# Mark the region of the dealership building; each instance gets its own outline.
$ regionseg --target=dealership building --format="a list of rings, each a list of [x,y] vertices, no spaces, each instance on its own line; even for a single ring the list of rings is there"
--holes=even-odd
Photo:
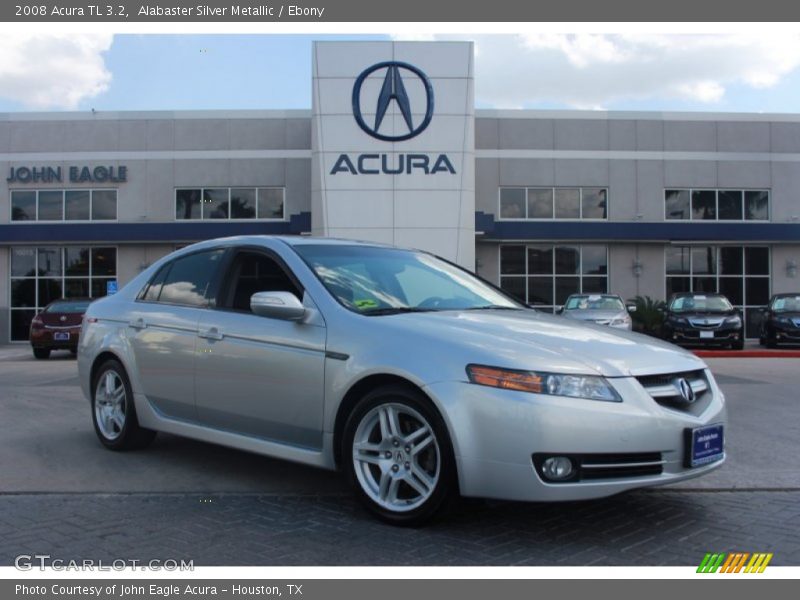
[[[4,174],[0,191],[0,343],[27,340],[30,319],[56,297],[105,296],[171,250],[195,241],[238,234],[323,235],[381,242],[429,250],[473,270],[533,306],[550,311],[574,292],[614,292],[627,299],[641,294],[662,300],[675,291],[723,292],[745,312],[749,337],[756,335],[756,311],[773,293],[800,291],[800,115],[517,110],[475,110],[474,49],[468,42],[316,42],[313,49],[312,110],[246,110],[0,114],[0,166]]]

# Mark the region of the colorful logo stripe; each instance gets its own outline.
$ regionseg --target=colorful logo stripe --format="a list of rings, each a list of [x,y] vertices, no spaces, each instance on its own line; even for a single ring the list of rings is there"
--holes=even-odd
[[[696,572],[701,573],[715,573],[719,571],[721,573],[763,573],[773,556],[773,553],[757,553],[735,552],[733,553],[706,553]]]

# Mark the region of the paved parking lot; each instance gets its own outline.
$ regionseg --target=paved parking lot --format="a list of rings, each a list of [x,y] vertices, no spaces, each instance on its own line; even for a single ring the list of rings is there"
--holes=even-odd
[[[707,551],[773,551],[773,564],[800,564],[800,468],[794,459],[800,437],[800,359],[709,359],[729,401],[729,462],[713,475],[667,488],[632,493],[599,501],[553,505],[463,501],[449,517],[423,530],[402,530],[375,523],[358,509],[335,474],[166,435],[142,452],[118,454],[103,450],[94,437],[88,407],[77,385],[75,361],[65,353],[47,362],[35,361],[24,346],[0,348],[0,564],[10,564],[18,553],[46,553],[63,558],[189,558],[204,564],[693,564]]]

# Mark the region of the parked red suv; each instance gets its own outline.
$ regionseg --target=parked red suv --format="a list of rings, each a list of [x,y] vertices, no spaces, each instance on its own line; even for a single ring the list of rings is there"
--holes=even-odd
[[[67,349],[76,355],[83,316],[92,300],[88,298],[73,298],[57,300],[52,302],[33,318],[30,329],[30,342],[32,346],[34,356],[38,359],[44,359],[48,358],[52,350]]]

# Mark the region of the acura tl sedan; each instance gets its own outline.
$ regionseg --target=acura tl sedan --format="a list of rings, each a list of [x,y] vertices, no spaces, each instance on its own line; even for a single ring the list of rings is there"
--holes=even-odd
[[[744,346],[744,326],[741,312],[734,307],[724,295],[716,293],[696,293],[687,292],[673,294],[667,302],[662,330],[663,337],[677,344],[726,346],[740,351]]]
[[[635,305],[626,306],[620,297],[614,294],[574,294],[569,296],[564,306],[559,308],[557,313],[567,318],[582,321],[586,321],[601,325],[606,325],[610,327],[632,330],[632,320],[629,313],[637,310]]]
[[[100,442],[114,451],[143,447],[160,431],[329,469],[341,469],[366,507],[378,517],[396,524],[417,524],[437,514],[459,495],[526,501],[556,501],[598,498],[641,487],[670,483],[706,474],[724,462],[725,400],[706,364],[697,357],[669,343],[626,331],[575,322],[529,309],[469,272],[428,253],[353,241],[255,236],[206,241],[177,251],[149,267],[115,295],[91,303],[84,319],[78,355],[80,379]]]

